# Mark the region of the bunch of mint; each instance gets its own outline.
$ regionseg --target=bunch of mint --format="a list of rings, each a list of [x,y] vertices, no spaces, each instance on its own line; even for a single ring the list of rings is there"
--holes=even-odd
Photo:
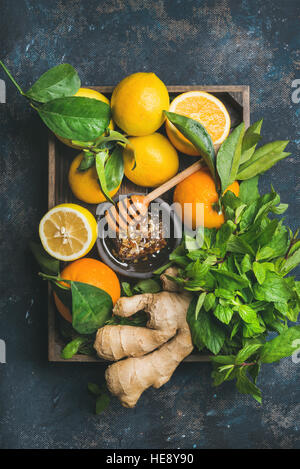
[[[194,296],[189,308],[187,317],[195,347],[199,350],[207,349],[212,353],[214,385],[219,385],[227,380],[236,380],[236,385],[240,392],[250,394],[261,403],[261,393],[255,383],[262,363],[270,363],[293,354],[299,344],[300,334],[300,325],[289,327],[288,321],[297,322],[300,306],[300,282],[285,276],[300,263],[300,239],[297,239],[298,233],[293,234],[276,215],[281,215],[287,208],[287,204],[281,204],[279,195],[272,189],[270,193],[260,196],[258,189],[258,176],[241,183],[239,198],[229,191],[221,199],[226,221],[219,230],[209,229],[199,230],[195,239],[185,235],[183,242],[170,256],[171,262],[179,267],[178,277],[173,278],[183,289],[193,292]],[[276,337],[269,341],[268,332],[277,333]]]

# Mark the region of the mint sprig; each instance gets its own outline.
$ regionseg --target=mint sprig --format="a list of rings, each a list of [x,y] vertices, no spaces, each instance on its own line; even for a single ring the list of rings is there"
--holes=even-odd
[[[262,364],[277,361],[294,353],[300,336],[300,325],[289,327],[288,321],[296,322],[300,309],[300,282],[287,275],[293,269],[300,264],[300,240],[297,232],[293,234],[274,213],[280,213],[281,209],[280,197],[273,188],[270,193],[260,196],[257,187],[258,177],[241,183],[241,199],[228,191],[222,199],[226,220],[220,229],[204,229],[204,237],[201,245],[199,233],[192,244],[191,239],[186,240],[171,254],[170,260],[180,268],[176,282],[183,288],[194,293],[194,297],[188,310],[187,317],[195,347],[200,350],[206,349],[213,353],[212,359],[214,367],[212,377],[216,386],[226,381],[235,379],[238,390],[243,393],[250,394],[260,403],[262,394],[255,383]],[[276,337],[271,340],[267,340],[269,332],[275,333]]]

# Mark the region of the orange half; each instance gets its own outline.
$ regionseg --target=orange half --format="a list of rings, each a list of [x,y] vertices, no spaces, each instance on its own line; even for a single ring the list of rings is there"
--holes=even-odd
[[[169,111],[185,116],[198,121],[204,126],[211,137],[214,145],[220,145],[227,137],[229,133],[231,124],[230,117],[226,108],[222,102],[212,94],[202,91],[190,91],[179,95],[173,100],[170,106]],[[166,120],[166,128],[167,134],[171,142],[180,152],[194,156],[198,156],[199,152],[176,128],[169,120]]]

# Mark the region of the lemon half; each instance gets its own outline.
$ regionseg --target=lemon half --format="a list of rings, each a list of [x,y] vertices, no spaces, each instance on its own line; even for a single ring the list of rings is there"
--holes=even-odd
[[[93,215],[86,209],[76,204],[62,204],[53,208],[46,213],[42,219],[39,226],[39,235],[43,246],[47,253],[57,259],[64,261],[72,261],[84,256],[92,249],[97,237],[97,223]]]

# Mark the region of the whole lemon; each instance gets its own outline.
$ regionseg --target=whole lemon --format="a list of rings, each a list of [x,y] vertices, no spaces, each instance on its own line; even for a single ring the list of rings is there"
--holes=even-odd
[[[166,137],[158,133],[154,133],[146,136],[128,138],[131,145],[127,145],[123,153],[124,161],[124,171],[127,178],[131,181],[138,185],[146,187],[155,187],[161,185],[172,177],[178,172],[179,164],[179,160],[177,152]],[[135,156],[136,166],[133,170],[134,164],[134,154]]]
[[[68,177],[70,187],[74,195],[80,200],[87,203],[93,204],[97,204],[106,201],[106,199],[102,192],[100,188],[99,181],[95,165],[84,171],[79,171],[78,168],[85,154],[81,153],[75,157],[70,166]],[[118,187],[109,193],[112,198],[118,191],[119,187]]]
[[[84,97],[98,100],[103,102],[109,105],[110,103],[109,99],[101,93],[95,90],[88,88],[80,88],[74,96],[79,97]],[[56,135],[57,138],[62,142],[68,146],[77,149],[81,149],[86,147],[83,145],[76,145],[72,144],[72,141]],[[108,128],[112,130],[114,129],[114,124],[112,120],[111,120]]]
[[[169,96],[167,88],[161,80],[153,73],[135,73],[125,78],[117,85],[112,94],[111,103],[113,119],[119,127],[129,135],[136,136],[143,136],[151,134],[157,130],[163,123],[165,119],[163,110],[169,110]]]

